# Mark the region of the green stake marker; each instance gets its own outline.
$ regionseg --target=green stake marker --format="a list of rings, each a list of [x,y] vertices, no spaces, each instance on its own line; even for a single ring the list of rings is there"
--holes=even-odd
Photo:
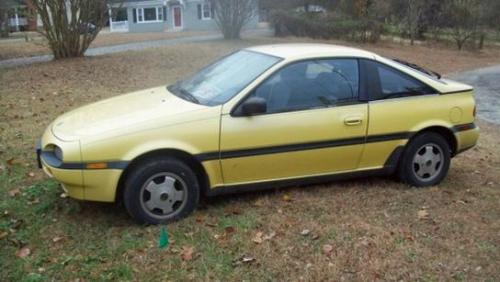
[[[169,244],[169,239],[168,234],[165,228],[165,227],[162,226],[160,231],[159,244],[159,248],[162,249],[167,248]]]

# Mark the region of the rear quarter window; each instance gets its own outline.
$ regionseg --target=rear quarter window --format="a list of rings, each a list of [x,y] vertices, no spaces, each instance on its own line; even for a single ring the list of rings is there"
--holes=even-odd
[[[375,61],[365,60],[364,65],[366,69],[369,89],[370,100],[381,100],[395,98],[407,97],[432,94],[437,92],[429,86],[413,77],[387,65]]]

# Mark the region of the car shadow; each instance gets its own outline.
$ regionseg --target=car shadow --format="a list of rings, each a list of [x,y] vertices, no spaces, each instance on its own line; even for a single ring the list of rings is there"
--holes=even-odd
[[[311,185],[293,185],[276,188],[271,186],[267,189],[258,191],[245,191],[238,193],[214,196],[210,197],[202,196],[197,210],[206,210],[223,207],[239,202],[254,202],[261,198],[289,193],[295,193],[301,191],[308,191],[308,193],[320,193],[327,190],[334,195],[337,193],[348,193],[354,190],[360,190],[377,188],[382,186],[397,190],[412,189],[405,185],[398,183],[397,180],[386,177],[366,177],[347,180],[340,180]],[[78,212],[74,214],[75,220],[92,222],[97,220],[111,227],[122,227],[138,225],[129,215],[123,203],[120,201],[116,203],[105,203],[81,201],[77,201],[80,208]]]

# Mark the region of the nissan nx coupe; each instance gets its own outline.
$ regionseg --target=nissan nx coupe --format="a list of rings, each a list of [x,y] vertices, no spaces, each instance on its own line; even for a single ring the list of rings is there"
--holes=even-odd
[[[76,109],[60,116],[48,127],[40,141],[37,150],[39,164],[47,174],[59,181],[69,196],[77,199],[106,202],[123,201],[129,213],[139,222],[152,224],[167,223],[184,217],[194,211],[201,195],[211,195],[317,182],[356,176],[396,174],[402,182],[417,187],[436,185],[447,175],[452,157],[474,146],[478,140],[479,130],[475,125],[475,105],[473,90],[470,86],[442,78],[437,74],[407,62],[385,58],[363,50],[331,45],[309,44],[282,44],[247,48],[230,54],[177,83],[115,97]]]

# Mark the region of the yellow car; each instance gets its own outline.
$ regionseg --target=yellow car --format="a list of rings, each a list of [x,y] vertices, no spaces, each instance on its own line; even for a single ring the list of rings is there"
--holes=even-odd
[[[388,59],[363,50],[331,45],[309,44],[285,44],[253,47],[235,52],[204,68],[190,77],[167,87],[158,87],[108,99],[69,112],[56,119],[43,134],[37,151],[40,165],[46,173],[59,181],[69,196],[81,200],[112,202],[122,199],[130,214],[139,221],[153,224],[170,222],[182,218],[194,210],[201,195],[211,195],[324,181],[348,177],[396,173],[403,182],[416,187],[436,185],[444,179],[449,169],[451,157],[474,146],[480,131],[475,125],[475,103],[471,86],[443,79],[437,74],[406,62]]]

